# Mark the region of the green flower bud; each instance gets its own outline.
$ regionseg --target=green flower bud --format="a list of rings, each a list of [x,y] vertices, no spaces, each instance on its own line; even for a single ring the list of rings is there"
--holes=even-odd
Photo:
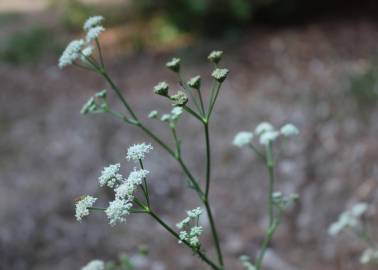
[[[162,96],[168,96],[168,92],[169,88],[168,84],[165,82],[160,82],[155,86],[154,87],[154,93]]]
[[[198,74],[198,76],[196,76],[190,79],[187,84],[191,87],[196,89],[199,90],[201,85],[201,78]]]
[[[148,116],[148,118],[152,119],[156,119],[158,116],[158,112],[155,110],[154,110],[150,112]]]
[[[173,58],[168,62],[166,63],[166,67],[167,67],[173,71],[175,72],[179,72],[180,68],[181,59],[179,58]]]
[[[96,106],[95,100],[92,96],[84,105],[81,110],[80,113],[83,114],[87,114],[92,112],[96,110],[97,108],[97,104]]]
[[[208,57],[209,61],[214,63],[217,64],[221,61],[223,55],[223,51],[212,51],[209,55]]]
[[[225,80],[229,72],[229,70],[224,68],[222,69],[219,68],[215,69],[211,75],[214,79],[221,83]]]
[[[188,102],[188,98],[184,92],[180,91],[179,90],[176,94],[170,97],[173,106],[183,106]]]

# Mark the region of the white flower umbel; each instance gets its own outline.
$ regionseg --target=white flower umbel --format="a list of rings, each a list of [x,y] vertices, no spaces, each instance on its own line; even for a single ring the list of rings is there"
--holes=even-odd
[[[203,211],[200,207],[190,210],[186,211],[187,215],[183,220],[176,224],[176,227],[181,230],[179,233],[179,239],[181,239],[177,242],[181,243],[184,241],[188,242],[191,247],[196,248],[200,245],[200,243],[199,238],[203,231],[203,230],[202,226],[197,226],[199,218]],[[190,226],[191,220],[194,226],[190,228]]]
[[[61,68],[71,65],[77,60],[80,58],[81,54],[81,50],[84,45],[85,41],[81,39],[79,40],[74,40],[70,42],[60,57],[58,66]]]
[[[349,228],[352,229],[359,229],[361,225],[360,217],[365,213],[368,207],[369,206],[365,203],[357,203],[350,209],[340,214],[338,220],[330,225],[329,229],[328,230],[329,235],[334,236]]]
[[[117,199],[118,198],[122,199],[126,198],[130,201],[134,199],[133,194],[134,192],[137,188],[137,186],[142,184],[143,183],[143,179],[146,178],[149,173],[149,171],[148,170],[140,169],[138,170],[134,168],[134,169],[129,175],[126,181],[120,185],[120,186],[115,189]]]
[[[218,64],[220,61],[223,55],[223,51],[213,51],[209,54],[208,58],[210,61],[216,64]]]
[[[143,179],[146,178],[150,171],[142,169],[138,170],[134,168],[134,169],[130,174],[127,180],[129,182],[135,184],[133,185],[138,185],[142,184]]]
[[[197,89],[199,89],[201,85],[201,78],[198,74],[197,76],[191,78],[187,83],[190,87]]]
[[[102,26],[96,26],[90,29],[89,30],[86,36],[86,41],[89,43],[97,39],[101,33],[105,31],[105,28]]]
[[[117,223],[121,223],[126,222],[126,218],[125,216],[129,215],[129,211],[132,206],[132,203],[126,200],[118,198],[114,199],[116,200],[110,202],[108,207],[105,211],[106,214],[109,220],[109,224],[114,227]]]
[[[169,89],[169,85],[164,81],[163,81],[161,82],[160,82],[156,85],[154,87],[154,93],[162,96],[167,96],[168,94]]]
[[[127,151],[127,157],[126,155],[127,160],[131,160],[135,161],[144,160],[146,154],[153,150],[153,148],[151,144],[142,143],[140,144],[135,144],[129,147]]]
[[[238,133],[237,133],[235,137],[234,136],[233,145],[234,145],[240,148],[241,148],[250,144],[253,138],[253,133],[251,132],[246,131],[242,131]]]
[[[88,264],[81,268],[81,270],[103,270],[105,269],[105,265],[103,261],[99,260],[93,260],[88,263]]]
[[[104,19],[104,17],[102,16],[91,16],[93,17],[89,17],[85,22],[83,26],[83,28],[85,31],[89,31],[92,28],[101,25],[101,24]]]
[[[259,139],[260,144],[264,145],[268,145],[270,143],[274,141],[279,137],[280,133],[276,131],[267,131],[262,134]]]
[[[175,72],[179,72],[180,68],[181,59],[179,58],[173,58],[168,62],[166,63],[166,67],[167,67],[173,71]]]
[[[360,263],[362,264],[366,264],[374,262],[378,262],[378,249],[369,248],[365,250],[364,251],[360,258]]]
[[[256,135],[260,135],[264,133],[264,132],[273,131],[274,129],[274,128],[271,123],[267,122],[260,122],[262,123],[258,124],[255,130]]]
[[[82,50],[83,58],[91,56],[93,52],[94,48],[94,47],[90,45],[90,46],[87,47]],[[85,60],[84,58],[83,60]]]
[[[81,221],[83,217],[89,215],[89,209],[87,208],[93,207],[94,203],[96,202],[97,198],[87,195],[83,197],[76,203],[75,208],[75,216],[78,221]]]
[[[158,116],[158,111],[154,110],[152,111],[148,114],[148,118],[152,119],[156,119]]]
[[[229,72],[229,70],[225,68],[218,68],[214,70],[211,75],[214,79],[221,83],[225,80]]]
[[[281,127],[280,132],[283,136],[287,137],[294,136],[299,134],[299,131],[297,127],[292,124],[288,123],[290,124],[285,124],[285,125]]]
[[[123,177],[119,172],[120,168],[120,164],[118,163],[116,164],[112,164],[106,167],[102,170],[101,175],[99,178],[99,182],[100,186],[102,186],[106,185],[112,188],[119,184],[119,183],[123,181]]]

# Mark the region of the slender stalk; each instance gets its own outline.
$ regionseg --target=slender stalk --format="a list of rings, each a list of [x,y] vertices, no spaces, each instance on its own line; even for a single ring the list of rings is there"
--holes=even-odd
[[[202,114],[201,109],[201,108],[198,104],[196,99],[192,92],[192,89],[189,87],[187,85],[183,80],[181,75],[180,73],[178,74],[179,78],[179,83],[188,94],[193,101],[194,104],[197,109],[200,113],[201,114]]]
[[[150,207],[150,202],[148,188],[146,177],[144,177],[143,179],[144,189],[142,184],[141,186],[144,194],[145,194],[147,206]],[[141,169],[144,169],[144,167],[143,163],[141,159],[139,159],[139,162]]]
[[[208,199],[210,186],[211,168],[211,154],[210,143],[209,130],[209,126],[208,122],[205,122],[204,125],[205,138],[206,146],[206,184],[205,195],[206,199]]]
[[[266,159],[267,163],[266,163],[269,175],[269,191],[268,202],[269,220],[269,226],[272,226],[274,217],[274,207],[273,202],[274,182],[274,168],[273,151],[272,142],[268,142],[270,143],[266,146]]]
[[[97,48],[99,53],[101,66],[103,68],[105,68],[103,57],[101,46],[97,37],[95,40]]]
[[[206,263],[214,270],[222,270],[223,268],[218,266],[208,258],[207,257],[207,256],[198,249],[193,249],[187,241],[183,240],[181,240],[184,244],[190,248]],[[149,215],[152,217],[163,227],[173,236],[178,240],[180,240],[179,235],[167,224],[153,211],[150,208]]]
[[[211,95],[213,96],[210,101],[209,106],[207,117],[208,118],[210,118],[210,116],[214,107],[216,101],[220,91],[221,83],[217,82],[215,82],[215,86],[213,87]]]
[[[204,103],[202,96],[201,90],[199,89],[197,89],[198,97],[199,95],[200,104],[203,116],[204,115],[206,115],[206,113]]]
[[[217,255],[219,263],[222,267],[223,269],[224,264],[220,243],[214,220],[213,217],[211,208],[208,200],[204,201],[204,202],[206,209],[211,228],[212,236],[214,240],[216,248]]]
[[[262,265],[263,260],[269,245],[277,228],[279,224],[279,219],[276,219],[269,228],[265,236],[264,240],[262,244],[261,250],[255,264],[256,268],[256,270],[260,270]]]

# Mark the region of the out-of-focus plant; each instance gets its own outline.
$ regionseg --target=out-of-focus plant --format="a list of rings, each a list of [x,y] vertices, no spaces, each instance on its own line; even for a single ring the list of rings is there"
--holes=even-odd
[[[367,212],[368,208],[368,204],[364,203],[357,203],[349,209],[341,213],[337,221],[331,224],[328,230],[328,232],[331,236],[335,237],[343,232],[350,232],[357,236],[366,246],[366,249],[362,253],[360,257],[360,264],[378,264],[378,243],[374,240],[372,238],[368,229],[368,225],[363,215]]]
[[[180,58],[172,58],[165,66],[177,75],[179,90],[172,93],[169,84],[163,81],[159,82],[152,91],[174,106],[170,112],[161,114],[154,110],[149,113],[148,117],[166,126],[171,132],[171,143],[167,142],[157,134],[147,127],[142,118],[138,116],[121,90],[113,80],[107,70],[104,60],[99,37],[106,29],[102,26],[103,16],[96,16],[88,19],[84,24],[86,35],[85,39],[74,40],[69,44],[59,60],[59,64],[61,68],[71,65],[96,73],[106,81],[125,109],[125,113],[113,110],[108,102],[108,92],[103,90],[95,94],[86,102],[81,111],[82,114],[89,114],[106,113],[112,115],[126,124],[140,129],[158,145],[164,149],[168,156],[175,160],[187,178],[188,185],[194,192],[198,199],[200,206],[186,211],[186,215],[174,226],[166,222],[155,209],[155,202],[151,199],[149,183],[150,173],[145,167],[144,160],[153,149],[152,145],[148,143],[140,143],[130,146],[127,151],[126,159],[136,165],[127,177],[121,171],[121,163],[110,164],[103,169],[99,178],[99,186],[107,187],[114,191],[114,198],[106,208],[95,206],[97,198],[89,195],[82,196],[76,204],[76,218],[80,221],[91,212],[104,212],[112,226],[126,222],[130,214],[140,214],[148,216],[157,222],[180,244],[187,248],[213,270],[225,270],[221,243],[216,222],[213,217],[210,198],[212,167],[210,125],[216,102],[221,92],[221,88],[229,73],[228,69],[219,66],[223,56],[223,51],[212,51],[207,59],[214,65],[214,70],[211,74],[212,80],[212,88],[208,91],[204,91],[201,76],[197,75],[188,80],[184,79]],[[259,124],[254,132],[246,131],[238,133],[233,142],[237,147],[250,149],[259,156],[266,166],[269,177],[269,189],[267,197],[267,203],[269,223],[260,251],[252,262],[243,261],[243,265],[247,265],[257,270],[261,269],[265,253],[281,220],[285,208],[296,199],[297,195],[286,196],[274,190],[276,158],[274,154],[274,144],[280,137],[288,137],[299,134],[297,128],[291,124],[285,125],[277,131],[270,123],[264,122]],[[193,117],[203,127],[205,170],[202,178],[197,178],[184,160],[182,152],[182,142],[178,128],[181,116],[185,113]],[[205,230],[200,223],[200,215],[206,215],[209,221],[212,238],[216,254],[216,258],[209,257],[201,242],[201,236]],[[103,270],[104,264],[100,261],[94,261],[82,269],[87,270]],[[253,137],[257,137],[262,149],[253,142]]]
[[[369,67],[366,72],[357,76],[353,76],[350,80],[349,94],[356,99],[361,108],[367,108],[372,107],[378,103],[378,66],[374,65]]]
[[[54,32],[47,28],[42,28],[38,27],[25,30],[26,31],[17,32],[5,39],[0,42],[0,60],[10,63],[16,64],[32,62],[38,59],[44,54],[48,52],[57,52],[61,47],[57,41],[53,38]]]

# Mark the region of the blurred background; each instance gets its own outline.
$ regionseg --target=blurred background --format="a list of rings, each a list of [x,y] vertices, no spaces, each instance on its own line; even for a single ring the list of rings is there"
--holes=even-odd
[[[139,269],[206,269],[184,249],[180,247],[157,225],[146,216],[131,216],[127,224],[111,228],[103,214],[94,214],[80,224],[74,218],[73,200],[78,196],[87,193],[103,197],[99,203],[105,204],[112,194],[97,187],[97,179],[103,166],[121,161],[129,168],[124,159],[128,145],[149,140],[144,134],[106,115],[83,116],[78,113],[87,98],[108,85],[94,74],[72,68],[60,71],[56,60],[69,41],[82,35],[82,23],[89,15],[104,15],[107,30],[101,37],[108,70],[142,118],[147,119],[148,112],[154,109],[164,112],[170,111],[170,104],[152,94],[152,87],[162,79],[175,84],[175,76],[165,69],[164,64],[172,55],[182,57],[186,79],[201,73],[209,85],[211,67],[205,58],[212,49],[225,50],[224,66],[231,70],[216,107],[212,125],[214,168],[211,199],[229,269],[242,269],[237,259],[242,254],[255,256],[267,222],[265,212],[267,177],[263,164],[250,152],[237,149],[230,144],[238,130],[252,130],[259,121],[271,121],[276,127],[290,121],[300,128],[301,135],[279,146],[278,189],[286,193],[297,192],[301,197],[300,203],[288,211],[275,237],[266,261],[269,270],[335,270],[374,269],[358,264],[360,254],[364,247],[354,236],[345,234],[335,239],[328,236],[327,228],[345,208],[357,201],[369,202],[373,207],[368,218],[373,230],[377,226],[378,130],[378,5],[377,1],[327,0],[310,1],[292,0],[118,0],[96,1],[61,0],[0,0],[0,269],[29,270],[53,269],[57,270],[78,269],[93,257],[112,261],[125,253]],[[194,193],[185,187],[185,178],[171,159],[160,158],[164,152],[156,145],[146,164],[151,173],[150,183],[153,200],[158,212],[173,225],[184,217],[184,210],[198,206]],[[204,144],[200,127],[192,118],[184,117],[180,127],[185,159],[199,178],[204,174]],[[146,120],[150,126],[168,141],[170,135],[156,122]],[[202,238],[211,256],[211,237],[207,234]],[[139,255],[139,249],[146,246],[150,249],[147,258]],[[112,107],[122,109],[115,98],[111,96]]]

